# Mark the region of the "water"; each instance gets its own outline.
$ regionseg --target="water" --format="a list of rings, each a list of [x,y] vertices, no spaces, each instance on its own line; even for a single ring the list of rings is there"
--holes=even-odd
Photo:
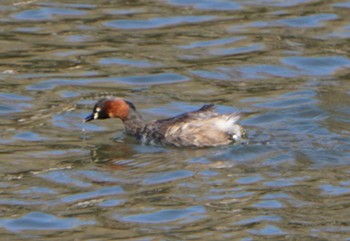
[[[263,0],[259,1],[185,1],[179,0],[144,2],[96,1],[73,2],[31,0],[27,1],[1,1],[0,6],[0,81],[1,151],[0,166],[0,231],[2,240],[203,240],[349,240],[350,149],[349,144],[350,90],[349,73],[350,1],[310,1],[306,0],[284,1]],[[111,95],[131,99],[147,120],[170,116],[195,109],[206,103],[216,103],[220,112],[241,111],[243,116],[241,123],[248,131],[249,143],[215,148],[193,149],[142,145],[123,134],[121,121],[114,120],[82,123],[82,118],[89,114],[96,99]]]

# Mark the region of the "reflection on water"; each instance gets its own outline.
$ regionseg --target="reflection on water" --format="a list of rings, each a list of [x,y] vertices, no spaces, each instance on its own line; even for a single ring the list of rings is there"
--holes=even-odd
[[[0,6],[1,35],[0,68],[1,167],[0,228],[2,237],[8,240],[18,240],[30,237],[45,239],[56,237],[80,240],[200,240],[345,240],[349,238],[348,196],[350,192],[349,111],[349,70],[350,64],[348,39],[350,35],[349,15],[350,3],[341,1],[319,2],[305,0],[281,1],[268,0],[254,1],[191,1],[175,0],[148,2],[86,2],[82,4],[73,4],[62,0],[53,2],[34,1],[1,1]],[[248,130],[249,142],[231,146],[203,149],[188,149],[142,145],[124,134],[122,123],[116,119],[82,124],[83,119],[97,99],[106,96],[119,96],[133,101],[146,119],[161,118],[193,110],[205,103],[217,103],[219,112],[242,111],[241,123]]]

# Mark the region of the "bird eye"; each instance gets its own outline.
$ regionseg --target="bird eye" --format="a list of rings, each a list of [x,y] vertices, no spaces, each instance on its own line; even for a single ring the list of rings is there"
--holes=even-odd
[[[95,111],[98,112],[102,111],[101,110],[101,108],[97,107]]]

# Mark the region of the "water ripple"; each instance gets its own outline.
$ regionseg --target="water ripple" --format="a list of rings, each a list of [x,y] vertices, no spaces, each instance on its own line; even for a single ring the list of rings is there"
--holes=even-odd
[[[325,193],[324,194],[333,196],[348,195],[350,192],[350,188],[346,187],[333,185],[329,184],[325,184],[320,186],[321,190]]]
[[[286,25],[290,27],[301,28],[312,28],[319,27],[323,26],[325,21],[334,20],[338,19],[338,16],[335,14],[316,14],[312,15],[293,18],[283,19],[285,20],[280,20],[279,22]]]
[[[265,46],[261,44],[252,44],[250,45],[245,46],[241,47],[227,48],[222,48],[211,50],[209,52],[210,54],[215,55],[225,56],[226,55],[232,55],[245,54],[260,51],[264,50]]]
[[[104,65],[126,65],[132,67],[141,68],[156,67],[158,66],[159,68],[160,64],[158,63],[153,63],[148,61],[134,60],[125,59],[117,58],[103,58],[99,60],[99,64]]]
[[[120,194],[124,193],[124,190],[119,186],[112,186],[114,187],[100,188],[95,191],[85,192],[68,196],[63,198],[62,199],[63,202],[74,202],[81,201],[86,199],[97,198],[105,196]]]
[[[51,172],[38,174],[38,176],[43,178],[54,182],[63,184],[72,185],[80,187],[87,187],[91,186],[91,184],[87,182],[81,181],[73,177],[71,173],[67,173],[66,171],[58,170],[57,171],[53,171]]]
[[[187,45],[178,46],[178,48],[183,49],[188,49],[201,48],[215,46],[228,44],[232,43],[245,39],[245,37],[233,37],[229,38],[218,39],[207,41],[194,42]]]
[[[170,182],[175,180],[179,180],[179,179],[191,177],[194,174],[190,171],[182,170],[177,170],[179,171],[175,171],[164,173],[158,173],[152,176],[145,179],[144,180],[143,182],[146,184],[157,184],[166,182]]]
[[[53,18],[58,16],[63,17],[75,16],[84,15],[86,14],[86,12],[81,10],[76,10],[64,8],[40,8],[36,9],[26,10],[17,14],[11,16],[15,19],[23,21],[41,21],[52,20]]]
[[[284,207],[285,207],[285,205],[279,201],[277,200],[264,200],[266,201],[261,201],[251,206],[258,208],[269,209],[280,209]]]
[[[33,98],[29,96],[22,95],[13,93],[0,93],[0,101],[1,99],[0,108],[0,114],[9,114],[17,112],[21,112],[32,108],[34,106],[31,104],[26,102],[30,102]],[[16,102],[16,105],[12,104]]]
[[[274,225],[266,225],[266,226],[262,228],[257,230],[253,230],[249,231],[251,233],[255,235],[262,235],[264,236],[269,235],[267,236],[285,235],[286,233],[278,227]]]
[[[141,223],[148,224],[160,224],[170,222],[178,221],[184,223],[194,222],[205,217],[206,211],[204,207],[200,206],[194,206],[181,209],[168,209],[144,214],[140,214],[132,215],[121,217],[117,215],[115,219],[127,222]]]
[[[0,225],[8,230],[16,232],[26,230],[56,230],[73,229],[80,226],[85,225],[91,225],[95,224],[95,221],[83,221],[76,218],[59,218],[53,215],[41,212],[31,212],[19,218],[12,218],[0,219]]]
[[[349,1],[279,0],[241,1],[209,0],[197,1],[193,0],[133,1],[105,1],[70,4],[62,0],[50,1],[25,0],[21,1],[0,1],[1,42],[0,63],[0,142],[1,148],[0,193],[2,238],[8,240],[31,238],[46,240],[58,236],[81,240],[104,240],[113,239],[126,240],[344,240],[349,238],[347,205],[350,191],[349,168],[350,119],[349,44]],[[96,100],[107,96],[118,96],[132,101],[147,121],[195,110],[207,103],[215,103],[219,113],[241,112],[240,124],[246,129],[248,136],[246,142],[228,146],[202,149],[143,145],[122,133],[123,123],[119,119],[82,123],[82,118],[90,112]]]
[[[107,27],[122,29],[127,29],[131,30],[136,29],[149,29],[160,28],[170,26],[177,26],[187,24],[191,24],[204,22],[212,20],[216,17],[214,16],[174,16],[176,17],[156,18],[147,19],[139,20],[115,20],[106,22],[103,24]]]
[[[76,78],[72,79],[66,78],[56,78],[50,79],[28,86],[28,90],[42,90],[40,91],[46,90],[55,89],[56,87],[70,85],[88,85],[86,84],[92,85],[97,84],[95,85],[107,84],[111,86],[117,84],[142,85],[149,85],[166,84],[177,83],[191,80],[189,78],[180,74],[172,73],[159,73],[161,74],[156,74],[137,76],[116,77],[100,78],[86,78],[82,79]]]
[[[293,67],[299,70],[302,74],[307,75],[319,76],[330,75],[334,74],[336,71],[350,66],[350,59],[346,57],[340,56],[335,56],[313,57],[304,57],[294,56],[292,57],[287,57],[282,60],[282,63]]]
[[[258,216],[246,219],[241,220],[235,223],[238,225],[251,225],[256,223],[265,222],[280,222],[282,218],[279,216],[271,215],[267,215],[269,216]]]
[[[180,6],[189,6],[197,9],[210,10],[219,10],[226,11],[233,10],[237,10],[241,9],[241,6],[237,3],[232,1],[218,0],[204,0],[200,1],[192,0],[169,0],[169,3],[173,5]]]

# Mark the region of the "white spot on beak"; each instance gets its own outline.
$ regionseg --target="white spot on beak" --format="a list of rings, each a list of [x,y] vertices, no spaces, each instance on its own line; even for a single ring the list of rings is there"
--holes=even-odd
[[[94,119],[98,119],[99,113],[97,112],[95,112],[93,117]]]

